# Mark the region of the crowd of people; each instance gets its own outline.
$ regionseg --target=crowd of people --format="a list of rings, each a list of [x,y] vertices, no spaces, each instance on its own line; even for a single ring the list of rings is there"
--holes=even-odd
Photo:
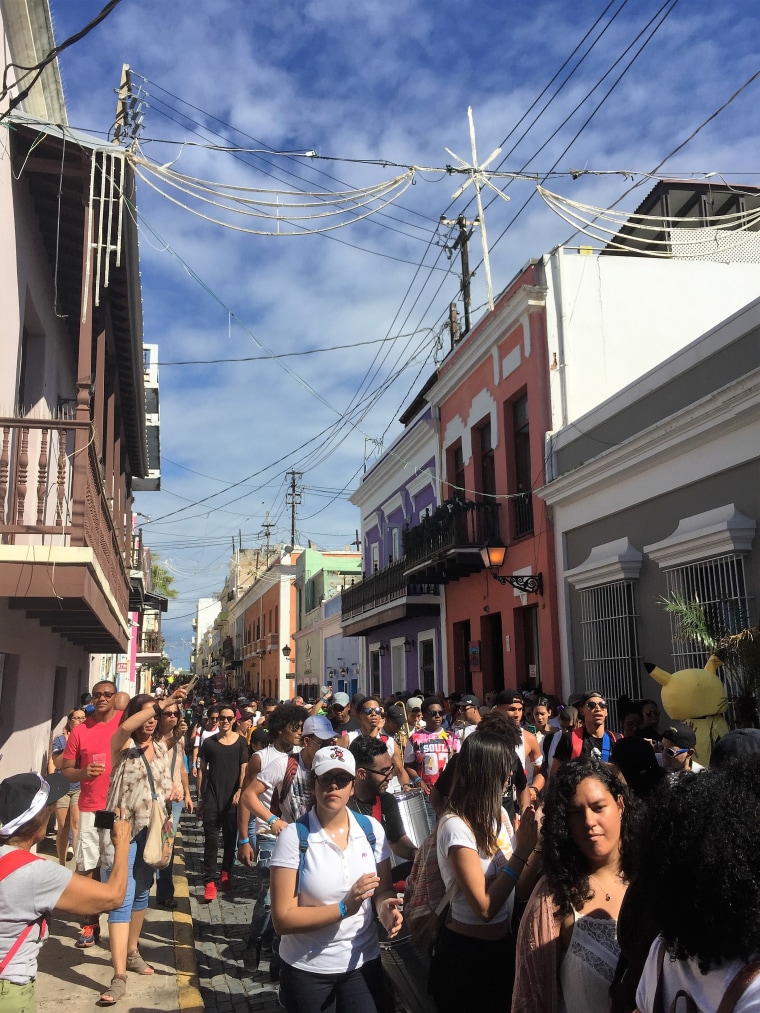
[[[760,729],[736,729],[717,742],[707,767],[696,754],[696,737],[689,723],[663,723],[656,701],[620,699],[614,718],[602,693],[589,691],[565,703],[536,691],[503,689],[482,704],[474,694],[366,696],[325,691],[314,703],[233,697],[188,700],[184,687],[130,699],[103,680],[70,713],[50,749],[46,775],[15,774],[0,785],[0,1012],[33,1010],[37,958],[52,911],[83,918],[76,946],[87,949],[98,941],[106,912],[113,977],[99,1004],[114,1005],[127,995],[129,974],[154,974],[139,945],[156,868],[144,858],[154,801],[158,799],[176,828],[183,812],[201,821],[204,837],[202,900],[242,887],[235,865],[256,865],[258,887],[243,963],[257,974],[264,954],[288,1013],[383,1013],[393,1007],[378,941],[405,940],[403,884],[410,909],[435,880],[440,883],[432,940],[421,953],[431,1004],[441,1013],[458,1010],[479,991],[517,1013],[660,1013],[679,1009],[752,1013],[760,1004]],[[176,908],[171,861],[157,872],[156,903]],[[55,812],[57,864],[34,856]],[[411,798],[418,799],[425,832],[403,815]],[[66,867],[72,848],[76,872]]]

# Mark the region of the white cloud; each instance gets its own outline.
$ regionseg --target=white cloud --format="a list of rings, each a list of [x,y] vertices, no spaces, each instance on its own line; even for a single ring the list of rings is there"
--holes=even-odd
[[[123,62],[149,79],[144,137],[180,141],[214,137],[219,142],[288,150],[316,149],[321,155],[443,166],[451,160],[444,147],[468,158],[467,105],[473,105],[481,158],[502,143],[505,156],[533,117],[528,108],[604,8],[596,0],[486,3],[373,0],[354,6],[332,0],[248,4],[232,0],[180,5],[176,0],[131,0],[61,58],[71,123],[106,132],[114,119],[115,90]],[[260,477],[144,529],[176,572],[181,598],[171,606],[166,628],[177,662],[185,661],[190,624],[183,618],[195,598],[220,588],[233,534],[252,544],[269,509],[280,537],[289,537],[282,476],[291,466],[304,471],[303,537],[333,547],[351,540],[359,518],[345,495],[308,521],[328,500],[310,489],[341,489],[362,466],[366,439],[399,432],[393,414],[410,400],[414,377],[433,371],[432,336],[427,339],[427,361],[414,352],[425,333],[393,343],[275,361],[161,368],[163,493],[138,496],[138,508],[156,519],[225,487],[168,462],[233,483],[259,470]],[[161,360],[251,356],[261,352],[248,330],[275,352],[357,343],[439,326],[458,290],[458,261],[444,257],[437,222],[442,212],[474,214],[473,206],[450,200],[461,179],[444,174],[424,174],[384,216],[323,236],[283,239],[243,236],[200,221],[139,186],[140,213],[202,280],[202,286],[144,229],[141,248],[146,340],[159,342]],[[570,149],[562,151],[621,70],[613,71],[539,155],[534,155],[660,6],[659,0],[639,0],[626,6],[599,44],[507,160],[505,168],[531,167],[652,168],[755,71],[760,10],[696,1],[678,7]],[[291,160],[273,156],[234,157],[187,146],[176,164],[180,171],[249,187],[299,185],[304,189],[345,189],[388,178],[398,170],[342,162]],[[500,291],[523,264],[568,237],[569,229],[536,198],[517,216],[534,187],[523,181],[506,188],[512,200],[488,202],[487,217],[495,289]],[[666,166],[668,173],[712,169],[745,182],[755,182],[754,85]],[[613,202],[630,183],[617,176],[551,180],[555,191],[599,206]],[[59,39],[73,33],[100,10],[101,0],[51,0]],[[356,390],[375,390],[408,359],[408,366],[376,403],[340,422]],[[159,163],[176,158],[179,147],[145,142],[144,151]],[[338,436],[295,449],[326,427],[336,427]],[[484,304],[483,269],[474,278],[473,303]],[[652,185],[645,182],[626,200],[632,209]],[[471,247],[471,264],[481,261],[477,233]],[[327,407],[307,389],[309,385],[338,412]],[[453,269],[448,277],[431,266]]]

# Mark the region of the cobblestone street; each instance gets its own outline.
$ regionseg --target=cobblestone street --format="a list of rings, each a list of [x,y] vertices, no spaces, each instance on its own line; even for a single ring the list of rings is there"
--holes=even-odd
[[[236,865],[233,870],[233,889],[228,893],[219,893],[218,898],[209,904],[202,901],[204,885],[202,871],[203,843],[202,825],[192,816],[183,816],[182,830],[195,940],[198,976],[205,1009],[225,1013],[250,1010],[259,1013],[282,1013],[277,996],[277,985],[270,982],[269,963],[262,957],[260,970],[253,975],[243,967],[243,957],[254,900],[258,888],[255,870]]]

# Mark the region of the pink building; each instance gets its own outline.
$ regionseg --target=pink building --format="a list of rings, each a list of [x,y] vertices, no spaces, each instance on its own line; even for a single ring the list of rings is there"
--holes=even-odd
[[[444,562],[449,689],[474,692],[482,699],[487,691],[528,683],[552,693],[560,689],[553,534],[544,504],[533,493],[544,484],[544,438],[551,425],[546,319],[542,264],[532,262],[513,280],[497,301],[495,309],[456,346],[440,368],[437,381],[427,396],[440,410],[443,505],[437,512],[447,511],[461,531]],[[488,544],[507,548],[498,576],[516,577],[515,585],[500,583],[484,565],[479,549]]]

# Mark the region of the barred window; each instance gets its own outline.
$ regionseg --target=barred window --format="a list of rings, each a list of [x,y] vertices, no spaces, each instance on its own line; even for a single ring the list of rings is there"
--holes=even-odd
[[[584,675],[584,688],[598,690],[609,700],[616,700],[623,693],[635,698],[641,695],[639,675],[640,661],[637,637],[637,617],[635,605],[634,581],[617,581],[580,590]]]
[[[707,628],[716,639],[749,627],[749,600],[746,589],[743,555],[731,553],[711,559],[665,570],[669,598],[675,594],[689,602],[698,603],[702,606]],[[682,628],[683,620],[677,613],[670,613],[671,636],[674,671],[705,666],[707,652],[704,644],[694,637],[684,636]],[[720,673],[725,683],[731,682],[728,672],[723,668]],[[733,692],[737,688],[727,685]]]

